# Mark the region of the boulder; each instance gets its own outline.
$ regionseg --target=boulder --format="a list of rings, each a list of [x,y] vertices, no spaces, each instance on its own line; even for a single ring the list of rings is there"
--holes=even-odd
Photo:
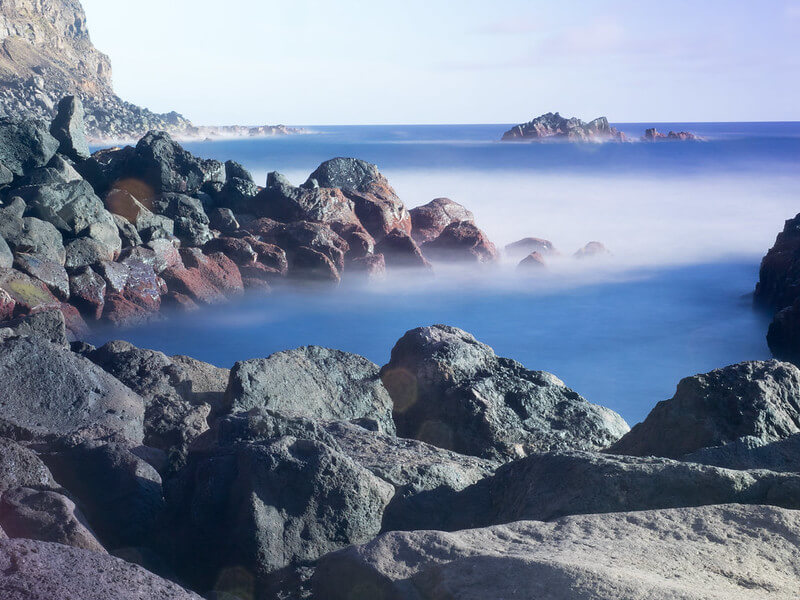
[[[243,288],[239,271],[236,265],[230,258],[219,252],[215,252],[205,255],[199,248],[181,249],[180,255],[187,269],[197,269],[208,282],[226,296],[232,296],[241,295]]]
[[[22,176],[25,171],[35,168],[45,166],[55,154],[59,147],[59,142],[51,136],[44,122],[36,120],[19,120],[7,118],[0,118],[0,162],[16,176]]]
[[[471,222],[464,221],[449,224],[436,239],[423,245],[422,251],[433,260],[438,260],[450,262],[467,262],[491,263],[499,261],[499,255],[493,243],[489,241],[485,234]]]
[[[798,333],[800,329],[800,297],[793,304],[778,311],[768,329],[767,338],[768,345],[772,355],[779,359],[791,362],[795,364],[800,364],[800,337]]]
[[[96,240],[86,237],[73,240],[66,245],[65,252],[65,260],[64,265],[69,270],[74,270],[94,265],[102,261],[112,261],[115,257],[113,250]]]
[[[140,140],[126,166],[126,175],[142,180],[152,191],[152,196],[148,197],[135,196],[141,201],[153,198],[162,193],[174,192],[184,194],[190,194],[200,189],[207,178],[202,161],[186,151],[164,131],[151,131]]]
[[[761,444],[777,441],[800,432],[800,369],[791,364],[774,361],[740,363],[684,379],[678,385],[674,398],[658,403],[645,420],[609,448],[609,452],[641,456],[653,455],[677,458],[706,447],[719,446],[747,436],[758,439]]]
[[[73,96],[66,96],[59,102],[56,115],[50,127],[50,133],[59,143],[58,152],[76,161],[90,158],[90,153],[85,131],[83,105],[79,97]]]
[[[250,212],[253,202],[253,198],[258,194],[258,189],[250,173],[240,164],[233,161],[227,161],[224,166],[225,170],[225,181],[218,194],[216,194],[215,202],[222,207],[226,207],[237,212]]]
[[[783,231],[778,234],[774,245],[763,258],[760,269],[759,279],[755,292],[755,298],[758,303],[774,310],[780,310],[790,306],[800,297],[800,261],[796,258],[800,252],[800,214],[793,218],[786,221]]]
[[[100,197],[104,197],[113,187],[123,189],[127,188],[125,172],[136,151],[130,145],[123,148],[115,147],[98,150],[88,159],[77,163],[77,168],[80,173],[92,186]]]
[[[521,271],[534,272],[539,271],[547,267],[544,257],[538,252],[533,252],[518,263],[517,269]]]
[[[340,188],[353,203],[356,216],[367,231],[378,241],[393,230],[398,229],[409,235],[413,229],[409,213],[384,176],[378,171],[377,166],[355,158],[343,158],[339,157],[322,163],[310,176],[306,184],[312,187],[315,180],[320,188]]]
[[[394,434],[395,428],[392,418],[392,402],[380,379],[379,367],[361,356],[314,346],[309,346],[276,353],[265,359],[254,359],[236,363],[231,371],[225,398],[232,411],[237,412],[257,407],[319,419],[336,420],[352,420],[369,419],[374,421],[381,431]]]
[[[523,258],[535,252],[543,256],[558,254],[558,252],[551,241],[545,239],[532,237],[527,237],[512,243],[505,246],[505,251],[509,256],[517,258]]]
[[[661,458],[616,456],[584,452],[568,452],[533,455],[500,467],[493,476],[479,482],[462,492],[463,497],[453,504],[464,515],[478,507],[471,526],[481,526],[525,520],[552,520],[566,515],[621,512],[731,503],[750,504],[766,504],[794,509],[800,508],[800,474],[758,470],[740,471]]]
[[[333,263],[337,270],[341,270],[344,266],[344,257],[349,249],[348,243],[336,233],[326,224],[301,221],[285,224],[262,218],[249,225],[254,232],[261,236],[262,240],[280,247],[285,251],[290,265],[293,259],[293,255],[299,252],[304,253],[300,248],[307,248],[323,254]]]
[[[71,301],[81,312],[81,313],[94,320],[100,319],[103,313],[106,289],[106,282],[101,276],[89,267],[84,267],[75,271],[69,276],[69,281]]]
[[[46,284],[49,290],[59,299],[63,301],[67,300],[70,295],[69,277],[63,266],[57,262],[43,256],[19,252],[14,258],[13,263],[15,268]]]
[[[0,234],[0,268],[7,269],[12,267],[14,259],[14,255],[12,253],[10,248],[4,238]]]
[[[581,259],[593,257],[606,256],[611,254],[609,250],[600,242],[593,241],[588,243],[583,247],[575,252],[574,258]]]
[[[60,308],[60,301],[52,294],[44,283],[21,272],[13,269],[7,270],[0,270],[0,290],[5,291],[15,303],[14,314],[18,316],[46,310]]]
[[[4,290],[5,289],[0,288],[0,321],[4,321],[11,318],[14,313],[16,303],[9,293]]]
[[[121,327],[130,327],[146,323],[155,317],[152,313],[119,294],[111,293],[106,296],[105,301],[105,306],[103,314],[103,319],[114,326]]]
[[[4,491],[0,499],[0,526],[10,538],[24,538],[57,543],[105,554],[105,550],[92,531],[82,513],[69,498],[55,491],[18,487]]]
[[[5,239],[11,249],[16,253],[26,253],[41,256],[63,265],[65,261],[65,250],[61,233],[51,223],[32,217],[20,218],[7,213],[0,215],[0,233]]]
[[[447,198],[437,198],[426,204],[415,208],[410,211],[412,226],[411,235],[419,245],[435,240],[449,224],[461,222],[474,222],[474,215],[463,206]]]
[[[156,273],[159,273],[168,267],[177,267],[179,268],[184,266],[181,256],[174,240],[166,239],[162,238],[149,241],[146,245],[147,248],[152,250],[155,254],[155,261],[151,264]]]
[[[362,257],[353,259],[347,266],[347,276],[352,273],[366,278],[371,281],[380,281],[386,278],[386,266],[383,254],[373,254]]]
[[[58,485],[45,465],[33,451],[8,438],[0,437],[0,495],[7,490],[14,488],[58,489]]]
[[[66,319],[62,310],[54,308],[38,312],[3,323],[3,327],[11,330],[14,335],[20,336],[33,337],[65,347],[69,345],[67,337]]]
[[[169,358],[173,363],[183,369],[190,384],[189,397],[193,404],[209,404],[215,413],[223,410],[225,393],[227,388],[230,374],[230,369],[221,368],[188,356],[177,355]]]
[[[128,342],[113,341],[87,354],[88,358],[140,395],[145,402],[144,429],[144,443],[148,446],[162,450],[173,456],[173,463],[183,462],[189,442],[208,429],[207,419],[211,406],[202,403],[192,404],[191,383],[182,367],[174,363],[161,352],[137,348]]]
[[[557,600],[615,600],[649,598],[667,600],[747,599],[794,596],[797,583],[797,546],[792,532],[800,523],[800,513],[769,507],[722,506],[566,517],[550,523],[525,522],[453,533],[430,531],[386,534],[364,546],[352,547],[323,557],[317,564],[311,583],[314,597],[329,600],[451,598],[462,600],[541,598]]]
[[[45,439],[55,436],[72,436],[85,439],[95,439],[111,435],[118,435],[135,443],[142,443],[144,405],[141,397],[85,358],[65,350],[63,346],[32,337],[12,337],[0,340],[0,370],[3,374],[4,385],[0,387],[0,405],[3,409],[0,418],[0,431],[17,439]]]
[[[105,547],[111,550],[140,546],[151,540],[156,522],[164,507],[160,476],[154,468],[133,452],[127,443],[86,442],[82,443],[66,442],[51,445],[42,457],[56,479],[80,505],[93,530]]]
[[[385,264],[389,269],[412,268],[421,268],[430,269],[431,265],[424,257],[419,247],[410,235],[403,231],[397,229],[390,232],[381,239],[375,246],[375,252],[384,256]]]
[[[152,266],[144,262],[129,260],[125,263],[128,270],[125,286],[122,294],[125,299],[141,308],[148,313],[155,313],[159,310],[161,301],[161,292],[159,280]]]
[[[164,193],[154,201],[154,209],[156,213],[169,218],[174,222],[174,232],[184,245],[191,246],[201,246],[213,238],[209,228],[209,219],[204,210],[200,200],[183,194],[171,193]]]
[[[381,369],[381,377],[393,400],[398,435],[427,442],[460,453],[500,460],[511,460],[530,453],[561,449],[605,449],[629,430],[622,418],[611,410],[589,403],[552,374],[529,370],[511,359],[497,357],[490,347],[477,341],[472,335],[453,327],[437,325],[410,330],[393,347],[390,362]]]
[[[245,239],[256,253],[258,257],[258,262],[267,267],[275,273],[279,275],[286,275],[288,271],[288,262],[286,252],[281,248],[273,244],[269,244],[258,240],[252,237],[246,237]]]
[[[245,239],[226,237],[220,237],[209,240],[203,247],[203,251],[208,254],[215,252],[220,252],[224,254],[236,263],[240,267],[247,265],[254,264],[258,259],[258,255]]]
[[[2,540],[0,544],[0,595],[6,600],[47,600],[73,598],[84,600],[106,600],[110,598],[128,598],[132,600],[202,600],[199,596],[181,588],[176,584],[161,578],[140,567],[117,558],[83,549],[73,548],[59,544],[30,540]]]
[[[341,278],[337,267],[334,263],[326,254],[305,246],[301,246],[293,250],[289,255],[289,276],[297,280],[312,282],[339,284]]]
[[[228,208],[222,208],[218,207],[211,210],[208,214],[211,228],[219,231],[224,235],[231,234],[237,231],[240,226],[233,212]]]
[[[239,580],[249,581],[252,597],[267,597],[262,593],[272,573],[289,565],[296,565],[348,545],[368,541],[380,531],[383,510],[393,495],[393,488],[335,448],[312,439],[283,436],[263,442],[237,442],[190,452],[187,466],[166,490],[168,526],[161,529],[165,544],[172,547],[173,563],[180,575],[196,589],[212,590],[220,594],[233,593]]]
[[[123,249],[137,246],[142,244],[143,242],[135,226],[125,218],[118,215],[111,214],[117,227]]]

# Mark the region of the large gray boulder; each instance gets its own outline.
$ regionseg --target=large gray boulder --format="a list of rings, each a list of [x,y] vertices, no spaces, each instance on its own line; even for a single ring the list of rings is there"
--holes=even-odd
[[[679,383],[674,398],[658,403],[645,420],[612,446],[608,452],[641,456],[651,455],[677,458],[705,447],[719,446],[747,436],[757,438],[761,444],[777,441],[800,432],[800,369],[791,364],[774,361],[740,363],[684,379]]]
[[[717,466],[730,469],[746,470],[751,469],[763,469],[780,472],[800,472],[800,434],[795,434],[784,439],[766,444],[759,438],[750,436],[741,438],[736,441],[717,446],[704,448],[683,456],[680,460]]]
[[[226,400],[232,411],[244,411],[258,407],[319,419],[336,420],[371,420],[381,431],[394,433],[391,398],[381,382],[378,366],[363,357],[336,350],[311,346],[277,353],[265,359],[255,359],[236,363],[231,371]]]
[[[193,439],[208,429],[207,419],[211,407],[203,403],[193,403],[191,394],[192,384],[184,369],[160,352],[138,348],[125,341],[113,341],[87,354],[88,358],[143,397],[145,405],[144,428],[144,444],[174,455],[172,459],[176,463],[182,462],[189,444]]]
[[[124,598],[128,600],[201,600],[200,596],[190,592],[137,566],[107,555],[57,544],[31,540],[1,540],[0,545],[0,596],[6,600],[48,600],[74,598],[85,600],[109,600],[113,598]]]
[[[83,103],[77,96],[66,96],[59,102],[56,115],[50,127],[50,133],[58,140],[60,145],[58,151],[76,161],[90,158],[90,152],[85,132]]]
[[[393,488],[333,446],[311,439],[287,435],[262,441],[236,441],[223,447],[216,444],[190,452],[187,465],[166,489],[170,527],[161,529],[179,574],[196,589],[234,592],[225,586],[238,583],[223,575],[236,571],[258,589],[264,589],[272,573],[284,567],[315,559],[331,551],[356,543],[366,542],[380,532],[383,511],[393,495]]]
[[[800,571],[796,532],[800,524],[800,512],[759,506],[728,505],[667,510],[568,517],[549,523],[525,522],[453,533],[432,531],[389,533],[364,546],[348,548],[320,559],[312,581],[313,597],[328,600],[400,600],[453,599],[465,600],[546,598],[550,600],[748,600],[796,597]]]
[[[65,251],[62,234],[50,223],[34,217],[22,217],[16,210],[18,206],[24,210],[26,204],[20,198],[17,206],[11,206],[5,209],[0,209],[0,233],[8,244],[12,251],[16,253],[25,253],[39,256],[53,261],[61,265],[65,263]]]
[[[88,360],[55,344],[32,337],[10,337],[0,340],[0,368],[3,384],[0,388],[0,431],[15,438],[51,438],[55,436],[72,436],[85,439],[96,439],[115,434],[139,445],[143,438],[144,403],[140,396]]]
[[[481,526],[524,520],[552,520],[566,515],[631,511],[730,503],[751,504],[765,504],[795,509],[800,508],[800,474],[765,471],[739,471],[667,459],[618,456],[582,452],[535,455],[503,466],[493,476],[464,491],[462,501],[464,505],[478,511],[474,519],[474,525]]]
[[[60,299],[65,301],[69,298],[70,292],[69,278],[67,273],[63,266],[57,262],[45,256],[18,252],[14,259],[13,265],[17,269],[45,283],[52,293]]]
[[[58,486],[47,467],[33,451],[8,438],[0,437],[0,494],[8,489],[19,487],[42,489],[57,489]]]
[[[410,330],[399,340],[392,351],[390,362],[381,369],[381,377],[394,402],[394,416],[398,435],[423,441],[458,452],[492,459],[511,460],[535,452],[570,449],[596,450],[607,447],[629,430],[622,418],[611,410],[589,403],[552,374],[528,370],[514,360],[497,357],[492,349],[461,329],[440,325]]]
[[[27,170],[45,166],[55,154],[59,147],[59,142],[51,136],[44,122],[36,120],[19,120],[7,118],[0,118],[0,163],[17,176],[21,176]]]
[[[206,403],[210,405],[213,413],[221,411],[224,404],[224,398],[230,375],[230,369],[223,368],[183,355],[170,356],[172,362],[183,369],[191,385],[190,395],[193,403],[198,404]]]
[[[69,343],[64,313],[60,309],[52,308],[14,319],[3,323],[3,328],[14,335],[19,336],[34,337],[64,347],[68,347]]]

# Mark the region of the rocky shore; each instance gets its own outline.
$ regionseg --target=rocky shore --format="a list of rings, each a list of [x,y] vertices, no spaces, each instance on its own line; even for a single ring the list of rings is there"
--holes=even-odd
[[[465,331],[441,325],[410,330],[397,342],[383,368],[349,352],[313,347],[290,350],[223,369],[183,356],[169,356],[116,340],[99,348],[67,340],[63,313],[53,308],[0,330],[0,407],[0,596],[7,599],[96,598],[334,599],[513,598],[547,595],[553,598],[792,598],[800,580],[800,556],[794,531],[800,526],[800,370],[792,364],[773,361],[737,364],[681,381],[673,398],[658,404],[645,421],[631,430],[618,414],[587,401],[554,376],[501,357]]]
[[[436,265],[493,266],[502,254],[475,223],[473,213],[450,199],[440,197],[410,211],[375,165],[353,158],[335,158],[322,163],[301,186],[294,186],[281,173],[269,172],[265,187],[258,186],[249,172],[238,163],[203,159],[190,154],[165,132],[149,132],[136,145],[89,152],[80,99],[68,96],[59,103],[56,118],[49,124],[35,120],[0,119],[0,323],[58,307],[64,314],[71,337],[78,339],[94,324],[133,325],[160,317],[165,310],[194,310],[250,293],[265,294],[280,286],[337,285],[341,280],[380,280],[389,272],[432,273]],[[557,254],[550,241],[527,237],[512,245],[506,254],[531,273]],[[592,241],[574,255],[580,259],[609,253],[601,243]]]

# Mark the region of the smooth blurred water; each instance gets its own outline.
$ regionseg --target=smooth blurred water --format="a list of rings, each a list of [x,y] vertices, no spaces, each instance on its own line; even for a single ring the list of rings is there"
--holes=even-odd
[[[317,344],[359,353],[382,365],[396,340],[408,329],[440,322],[462,327],[503,355],[517,359],[530,368],[551,371],[591,401],[616,409],[631,423],[641,420],[656,402],[670,397],[680,378],[743,360],[769,357],[764,338],[769,318],[754,311],[749,296],[757,279],[759,261],[784,222],[800,210],[800,124],[796,123],[657,124],[659,130],[692,130],[708,139],[700,143],[562,144],[498,143],[505,125],[337,127],[315,127],[316,134],[281,138],[187,143],[186,147],[200,156],[239,160],[255,173],[260,183],[269,170],[281,170],[299,184],[320,162],[334,156],[354,156],[376,163],[409,207],[448,195],[474,211],[478,225],[501,245],[528,234],[552,239],[564,253],[541,278],[525,279],[515,274],[512,260],[496,271],[441,272],[435,280],[395,277],[383,285],[304,294],[279,292],[124,332],[98,331],[94,343],[121,336],[140,346],[189,355],[223,366],[300,345]],[[606,243],[615,254],[603,261],[576,261],[568,257],[577,247],[596,238]],[[639,136],[649,124],[621,124],[622,130]]]

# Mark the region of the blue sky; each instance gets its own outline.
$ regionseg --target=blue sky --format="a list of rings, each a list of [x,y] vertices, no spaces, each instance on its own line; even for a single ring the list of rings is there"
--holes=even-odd
[[[704,0],[506,1],[378,0],[138,0],[134,3],[82,0],[95,46],[111,56],[117,92],[126,99],[159,111],[178,110],[199,124],[262,124],[495,123],[521,122],[549,110],[589,119],[603,114],[616,121],[800,120],[800,0]]]

